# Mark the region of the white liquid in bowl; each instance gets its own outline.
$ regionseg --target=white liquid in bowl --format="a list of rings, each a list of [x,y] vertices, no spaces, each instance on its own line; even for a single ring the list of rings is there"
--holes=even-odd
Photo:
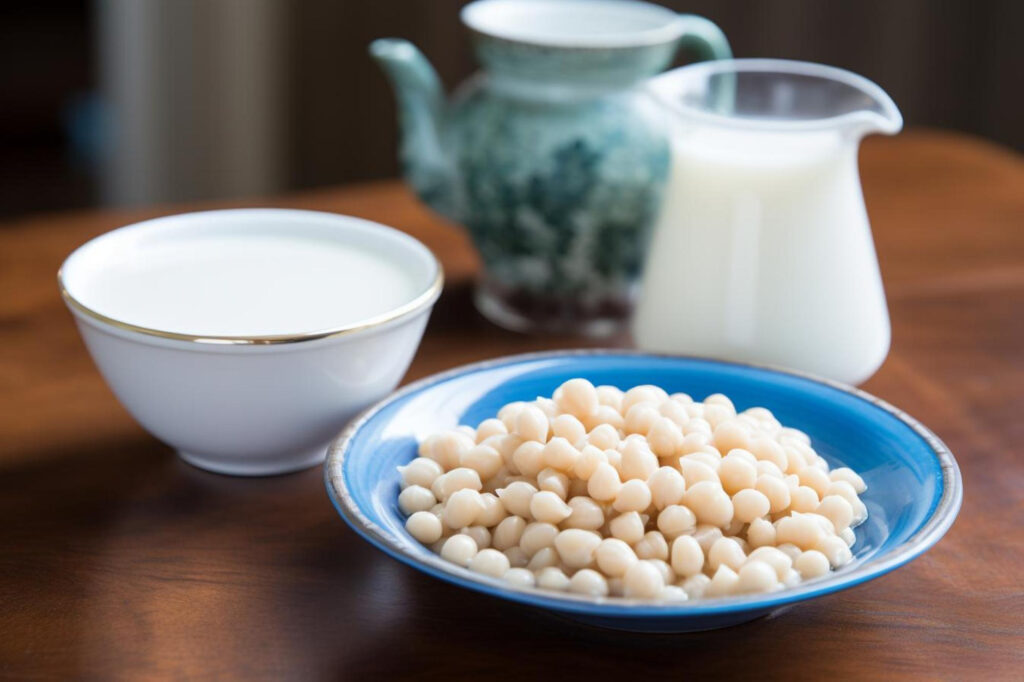
[[[87,308],[118,321],[155,330],[200,336],[237,337],[302,334],[357,326],[408,304],[430,287],[436,272],[431,272],[430,254],[421,245],[391,230],[350,218],[311,215],[309,224],[273,220],[273,212],[250,212],[250,218],[209,215],[206,226],[197,219],[159,221],[113,232],[89,244],[69,259],[65,269],[65,285],[71,295]]]

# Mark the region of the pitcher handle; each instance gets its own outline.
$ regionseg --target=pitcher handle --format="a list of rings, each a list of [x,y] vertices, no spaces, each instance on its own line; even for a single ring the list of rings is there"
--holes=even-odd
[[[732,58],[732,52],[728,41],[722,30],[713,22],[703,17],[696,15],[685,14],[680,16],[684,31],[679,42],[679,47],[692,50],[698,57],[698,61]]]

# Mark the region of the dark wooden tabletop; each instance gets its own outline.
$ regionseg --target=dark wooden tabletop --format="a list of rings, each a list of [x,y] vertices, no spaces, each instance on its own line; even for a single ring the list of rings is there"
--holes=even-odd
[[[357,537],[337,516],[326,497],[320,469],[265,479],[228,478],[191,468],[134,423],[103,384],[58,297],[54,273],[67,253],[90,237],[137,219],[183,210],[181,206],[40,216],[0,225],[0,679],[387,679],[397,677],[531,679],[572,672],[602,677],[691,677],[702,673],[809,679],[1021,679],[1024,674],[1024,190],[1022,158],[984,142],[944,133],[913,131],[895,138],[867,140],[860,160],[894,326],[892,353],[866,389],[905,409],[935,430],[958,456],[965,483],[964,509],[948,536],[922,558],[880,579],[760,621],[722,631],[676,636],[639,635],[594,629],[440,583],[388,558]],[[525,337],[493,328],[473,311],[469,294],[476,262],[465,236],[429,215],[399,184],[388,182],[244,203],[321,209],[368,217],[404,229],[426,242],[443,259],[449,279],[407,380],[485,357],[587,343],[578,339]]]

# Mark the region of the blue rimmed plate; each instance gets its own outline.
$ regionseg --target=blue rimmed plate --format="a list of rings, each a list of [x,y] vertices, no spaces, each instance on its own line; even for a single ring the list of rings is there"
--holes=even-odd
[[[917,557],[940,539],[952,524],[961,505],[962,485],[959,470],[951,452],[931,431],[895,407],[855,388],[787,371],[694,358],[660,356],[624,351],[562,351],[509,357],[462,367],[412,383],[360,415],[332,444],[324,467],[328,493],[340,515],[355,531],[389,555],[417,569],[470,590],[551,610],[596,625],[650,632],[682,632],[725,627],[757,618],[785,606],[848,588],[888,572]],[[415,457],[418,442],[431,433],[460,424],[476,425],[509,402],[550,395],[562,382],[575,376],[624,388],[649,383],[699,398],[718,392],[728,395],[740,410],[756,405],[769,408],[782,423],[809,433],[816,449],[832,466],[845,465],[860,473],[869,487],[862,497],[870,513],[867,521],[857,528],[852,562],[838,571],[782,592],[661,605],[618,598],[597,599],[536,589],[517,588],[448,563],[412,538],[404,529],[404,516],[398,508],[399,477],[396,467]]]

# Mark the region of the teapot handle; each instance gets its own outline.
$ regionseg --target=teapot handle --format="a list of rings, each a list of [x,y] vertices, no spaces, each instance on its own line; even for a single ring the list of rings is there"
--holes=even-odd
[[[684,30],[683,34],[679,40],[678,47],[692,50],[698,57],[698,61],[732,58],[732,52],[728,41],[724,33],[714,22],[697,15],[685,14],[680,16]]]
[[[689,49],[697,55],[697,61],[705,61],[721,59],[729,59],[733,57],[730,45],[723,31],[712,21],[697,15],[680,15],[684,31],[676,47]],[[722,113],[729,113],[734,109],[736,84],[735,75],[728,75],[718,79],[713,87],[716,91],[713,96],[716,108]]]

